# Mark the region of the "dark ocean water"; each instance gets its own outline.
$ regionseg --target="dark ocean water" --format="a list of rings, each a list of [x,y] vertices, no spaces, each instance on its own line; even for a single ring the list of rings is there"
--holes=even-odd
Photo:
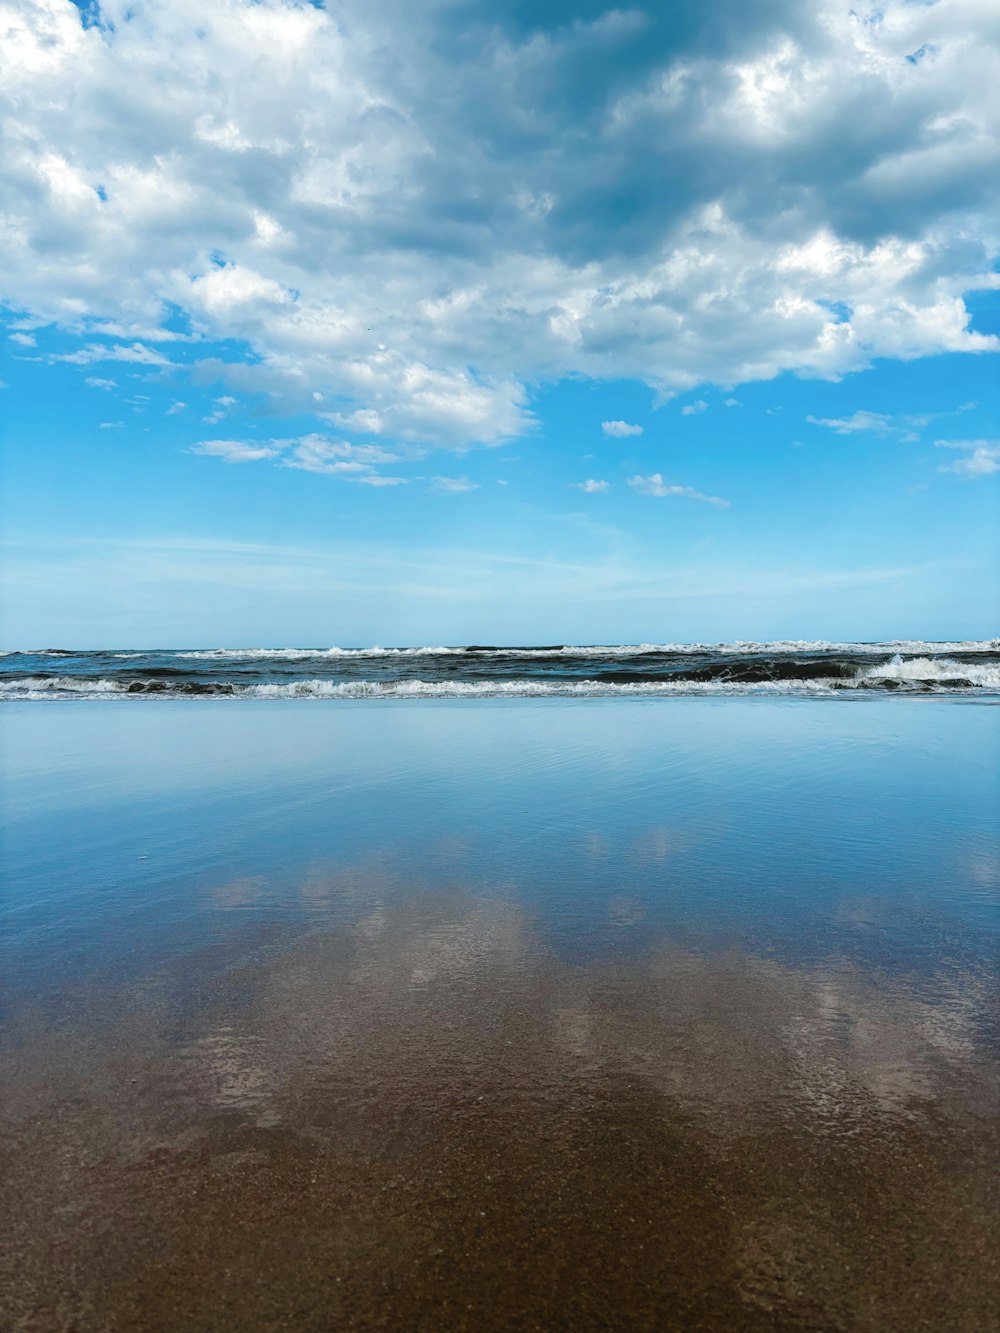
[[[72,651],[63,649],[10,652],[0,657],[0,699],[104,698],[120,696],[286,698],[501,697],[652,695],[829,695],[887,692],[981,695],[1000,693],[1000,638],[985,641],[853,643],[782,641],[769,643],[685,644],[410,647]]]

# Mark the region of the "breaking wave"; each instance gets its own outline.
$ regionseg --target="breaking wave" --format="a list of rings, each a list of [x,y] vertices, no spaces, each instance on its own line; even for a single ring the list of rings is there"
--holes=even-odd
[[[305,675],[292,679],[271,679],[246,670],[219,671],[211,678],[162,661],[168,656],[174,663],[186,654],[162,654],[139,671],[122,670],[122,674],[44,673],[1,678],[0,700],[143,698],[351,699],[617,697],[772,695],[830,697],[871,693],[967,694],[1000,693],[1000,660],[963,660],[943,655],[906,656],[898,652],[875,664],[841,652],[826,658],[800,651],[783,654],[717,652],[706,662],[692,663],[689,655],[672,653],[659,670],[623,669],[614,654],[604,653],[604,664],[591,661],[592,670],[560,675],[534,666],[515,678],[481,667],[462,678],[432,679],[428,671],[418,675],[348,678]]]
[[[437,657],[442,656],[487,655],[498,658],[601,657],[631,657],[666,654],[677,655],[703,655],[716,653],[766,655],[778,653],[831,653],[882,654],[886,652],[929,653],[958,652],[973,653],[1000,652],[1000,639],[938,642],[916,640],[894,640],[881,643],[841,642],[818,640],[782,640],[766,642],[736,641],[725,643],[645,643],[634,645],[553,645],[499,646],[474,644],[461,646],[330,648],[321,649],[283,648],[208,649],[179,651],[174,655],[181,660],[258,661],[270,659],[296,661],[325,658]],[[115,656],[131,657],[136,655],[123,653]]]

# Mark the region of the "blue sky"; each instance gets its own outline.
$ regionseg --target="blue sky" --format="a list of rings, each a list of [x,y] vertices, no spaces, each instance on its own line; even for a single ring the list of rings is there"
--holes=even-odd
[[[680,4],[674,7],[452,3],[308,5],[224,2],[87,6],[40,0],[9,7],[5,61],[3,466],[4,646],[122,646],[992,637],[1000,604],[1000,275],[1000,12],[980,0],[892,3],[867,13],[834,3]]]

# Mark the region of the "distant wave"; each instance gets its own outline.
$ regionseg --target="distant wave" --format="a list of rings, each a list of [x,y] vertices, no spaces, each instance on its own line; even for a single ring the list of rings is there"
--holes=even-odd
[[[662,654],[752,653],[760,655],[809,652],[832,653],[842,652],[879,654],[887,652],[927,653],[964,652],[994,652],[1000,650],[1000,638],[983,641],[938,641],[896,640],[879,643],[791,640],[763,642],[739,641],[724,643],[646,643],[631,645],[551,645],[501,646],[483,645],[404,647],[386,647],[306,649],[297,648],[269,649],[265,648],[192,650],[179,652],[175,656],[188,660],[301,660],[326,657],[447,656],[481,654],[504,658],[546,658],[554,656],[589,657],[629,657]]]
[[[938,694],[1000,692],[1000,664],[958,661],[945,657],[905,657],[898,654],[879,664],[859,665],[848,662],[776,661],[717,662],[657,677],[604,671],[583,679],[548,679],[536,676],[517,679],[429,680],[423,678],[334,680],[312,677],[287,681],[261,681],[189,679],[168,669],[134,678],[39,674],[3,680],[0,697],[6,700],[223,697],[251,699],[344,699],[615,697],[774,695],[833,697],[846,693],[887,692]]]
[[[484,656],[501,658],[602,657],[628,657],[655,655],[751,654],[756,655],[813,653],[826,654],[866,654],[905,653],[931,655],[951,653],[1000,653],[1000,637],[987,640],[946,641],[898,640],[875,642],[800,640],[620,644],[616,645],[528,645],[522,646],[473,644],[460,646],[325,648],[266,648],[162,650],[165,656],[186,661],[306,661],[311,659]],[[3,650],[0,657],[105,658],[119,660],[135,660],[158,655],[159,650],[76,650],[63,649]]]

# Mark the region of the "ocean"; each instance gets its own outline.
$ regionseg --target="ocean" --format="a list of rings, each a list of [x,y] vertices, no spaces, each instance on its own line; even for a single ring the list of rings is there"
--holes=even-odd
[[[454,647],[281,648],[75,651],[63,649],[11,652],[0,657],[0,699],[226,696],[236,698],[441,698],[726,695],[748,694],[826,696],[899,693],[980,695],[1000,691],[1000,638],[985,641],[852,643],[816,641],[739,642],[726,644],[651,644],[604,646],[544,645],[513,647],[474,645]]]

